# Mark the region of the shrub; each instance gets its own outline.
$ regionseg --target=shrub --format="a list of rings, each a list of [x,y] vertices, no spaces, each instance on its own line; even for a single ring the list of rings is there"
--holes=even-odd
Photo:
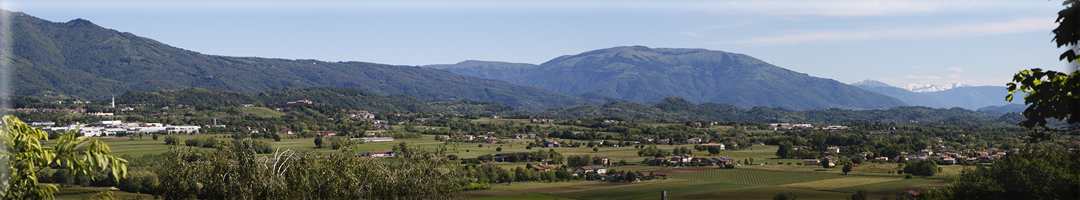
[[[215,146],[217,143],[217,139],[212,137],[206,137],[208,138],[203,138],[201,142],[198,143],[201,144],[202,147],[209,148],[214,148],[214,144]]]
[[[164,139],[165,144],[168,145],[178,145],[180,141],[180,139],[176,136],[166,136]]]
[[[199,147],[200,145],[201,140],[196,138],[192,138],[192,139],[185,140],[185,144],[186,146]]]

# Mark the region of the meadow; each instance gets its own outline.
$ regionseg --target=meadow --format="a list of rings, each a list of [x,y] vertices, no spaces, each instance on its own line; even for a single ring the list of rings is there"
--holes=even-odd
[[[608,170],[652,172],[666,172],[666,179],[629,183],[617,183],[593,181],[546,182],[518,182],[507,184],[494,184],[490,190],[469,191],[463,194],[466,198],[487,199],[657,199],[662,191],[666,191],[671,199],[770,199],[777,193],[791,193],[802,199],[844,199],[859,190],[867,190],[873,199],[885,197],[906,189],[918,189],[913,186],[941,185],[943,181],[923,178],[905,179],[894,173],[898,166],[894,164],[866,165],[856,166],[850,175],[841,175],[840,168],[825,168],[813,166],[798,166],[789,163],[801,163],[802,159],[777,159],[775,155],[777,145],[763,145],[737,150],[726,150],[716,155],[704,155],[708,152],[697,151],[693,153],[706,157],[730,157],[740,162],[753,159],[754,165],[741,165],[734,169],[720,169],[716,167],[679,167],[651,166],[640,164],[643,160],[652,158],[637,156],[638,149],[633,147],[598,147],[595,151],[589,147],[529,148],[525,146],[534,139],[503,139],[501,144],[472,143],[449,143],[437,140],[435,135],[425,135],[417,139],[397,139],[392,142],[369,142],[351,148],[362,151],[390,150],[401,142],[431,149],[445,144],[449,153],[465,158],[473,158],[487,154],[546,151],[554,150],[566,156],[575,155],[608,156],[613,164],[625,160],[629,165],[611,165]],[[164,145],[164,135],[155,140],[150,136],[141,137],[96,138],[108,143],[114,155],[137,156],[167,152],[171,148],[192,148],[209,151],[214,149],[210,148]],[[256,139],[269,142],[273,148],[286,149],[301,152],[313,152],[332,153],[337,151],[329,148],[315,148],[314,138],[300,138],[294,135],[286,135],[279,142],[272,139]],[[175,135],[182,141],[193,138],[215,137],[220,141],[232,141],[228,134],[195,134],[191,135]],[[529,123],[521,120],[486,119],[472,120],[476,123]],[[494,165],[506,168],[524,167],[526,162],[502,162]],[[79,199],[89,197],[90,193],[58,195],[62,199]],[[942,166],[946,175],[958,174],[962,166]],[[685,147],[693,150],[693,145],[657,145],[659,149],[668,150]],[[145,195],[115,191],[116,195],[132,197]],[[274,112],[254,111],[267,116]],[[419,129],[444,128],[418,126]],[[540,126],[563,126],[550,124]],[[716,129],[725,129],[730,127],[716,127]],[[573,140],[560,140],[565,143]],[[96,192],[104,189],[94,188]]]

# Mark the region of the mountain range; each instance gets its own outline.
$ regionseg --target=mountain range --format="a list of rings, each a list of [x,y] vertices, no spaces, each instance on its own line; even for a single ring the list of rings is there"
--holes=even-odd
[[[861,82],[853,83],[852,85],[863,89],[879,93],[899,99],[908,105],[917,106],[923,106],[937,108],[945,108],[958,107],[973,110],[978,110],[982,108],[989,108],[989,110],[1018,112],[1023,110],[1021,109],[1017,110],[1015,105],[1023,105],[1006,101],[1004,97],[1009,94],[1005,87],[1001,86],[971,86],[958,83],[951,83],[947,85],[920,84],[913,84],[903,88],[896,87],[874,80],[866,80]],[[1025,94],[1017,94],[1022,97]]]
[[[470,100],[503,103],[518,109],[544,109],[549,107],[585,104],[601,104],[618,99],[590,93],[585,97],[568,95],[539,88],[455,74],[433,69],[360,62],[327,62],[315,60],[295,60],[249,57],[238,57],[207,55],[170,46],[157,41],[132,34],[104,28],[82,19],[61,23],[47,21],[22,13],[11,13],[12,60],[13,68],[12,82],[15,95],[42,96],[83,99],[102,99],[132,91],[152,92],[193,87],[249,93],[289,88],[328,87],[349,87],[380,95],[403,94],[426,100]]]
[[[676,96],[696,104],[708,102],[733,105],[744,108],[757,106],[776,107],[799,110],[836,108],[851,109],[880,109],[907,105],[898,99],[857,88],[834,80],[815,77],[782,68],[743,54],[701,49],[652,48],[641,46],[626,46],[596,50],[574,55],[561,56],[539,65],[498,62],[468,61],[450,65],[430,65],[421,67],[439,69],[464,75],[492,79],[530,86],[535,86],[567,94],[578,94],[592,92],[637,102],[656,102],[671,96]]]
[[[652,48],[641,46],[614,47],[558,57],[539,65],[471,60],[449,65],[401,66],[362,62],[336,62],[208,55],[175,47],[130,33],[104,28],[81,18],[62,23],[43,20],[20,12],[10,13],[11,39],[12,84],[15,95],[76,99],[103,99],[130,91],[154,92],[192,87],[248,93],[294,88],[327,87],[347,87],[378,95],[402,94],[425,100],[459,101],[464,100],[500,103],[519,109],[541,110],[553,107],[587,104],[601,105],[614,100],[650,104],[675,96],[695,104],[708,103],[727,104],[742,108],[762,106],[799,110],[839,108],[856,110],[889,108],[910,105],[941,107],[964,105],[1003,106],[987,96],[997,95],[994,88],[962,87],[930,93],[907,93],[888,87],[867,87],[844,84],[831,79],[820,78],[782,68],[744,54],[702,49]],[[960,106],[973,110],[983,106]],[[966,91],[954,94],[947,91]]]

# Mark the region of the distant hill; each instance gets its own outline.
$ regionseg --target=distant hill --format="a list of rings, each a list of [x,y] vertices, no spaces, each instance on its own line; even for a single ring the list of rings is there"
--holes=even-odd
[[[1011,102],[1006,101],[1005,98],[1008,93],[1007,88],[1002,86],[963,86],[941,91],[924,93],[930,95],[950,105],[967,109],[974,110],[989,106],[1000,106],[1010,104]],[[1019,102],[1023,102],[1023,98],[1018,98],[1013,101]],[[1017,97],[1023,97],[1025,94],[1021,94]]]
[[[914,92],[901,88],[891,86],[875,80],[866,80],[852,84],[853,86],[899,99],[908,105],[913,106],[923,106],[935,108],[948,108],[953,107],[930,95],[923,93]]]
[[[989,106],[978,109],[978,111],[982,112],[983,111],[994,111],[1002,113],[1007,113],[1011,112],[1020,113],[1024,112],[1028,107],[1029,106],[1024,104],[1020,104],[1012,103],[1014,104],[1010,104],[999,106]]]
[[[757,106],[778,107],[799,110],[836,108],[851,109],[880,109],[907,105],[898,99],[847,85],[834,80],[814,77],[775,66],[746,55],[726,52],[700,49],[681,49],[651,48],[640,46],[631,46],[596,50],[574,55],[561,56],[535,67],[524,65],[511,66],[504,63],[479,62],[461,63],[449,66],[439,66],[441,69],[465,75],[488,78],[514,83],[540,87],[567,94],[593,92],[638,102],[657,102],[670,96],[677,96],[693,103],[708,102],[733,105],[744,108]]]
[[[252,93],[241,93],[223,90],[211,90],[199,88],[187,88],[154,92],[130,91],[116,98],[118,103],[125,104],[172,105],[178,104],[191,105],[226,106],[237,106],[241,104],[261,104],[282,106],[287,102],[301,100],[308,100],[314,103],[334,105],[345,109],[404,112],[428,112],[474,114],[490,114],[513,111],[512,107],[504,104],[470,101],[466,100],[458,101],[427,101],[404,95],[394,95],[384,96],[368,93],[352,88],[313,87],[300,89],[284,89]]]
[[[515,63],[488,61],[481,61],[469,60],[454,64],[444,65],[431,65],[419,66],[422,68],[436,69],[463,75],[508,82],[515,82],[520,81],[522,77],[540,68],[538,65],[523,63]]]
[[[430,69],[359,62],[326,62],[315,60],[297,60],[207,55],[170,46],[157,41],[132,34],[104,28],[82,19],[77,19],[64,23],[49,22],[20,12],[11,14],[12,57],[14,68],[12,75],[13,90],[16,95],[39,96],[58,96],[64,98],[101,99],[131,91],[152,92],[192,87],[248,93],[291,88],[326,87],[348,87],[380,95],[403,94],[426,100],[471,100],[503,103],[519,109],[542,109],[554,106],[564,106],[584,104],[604,104],[608,99],[591,99],[554,92],[535,87],[517,85]]]

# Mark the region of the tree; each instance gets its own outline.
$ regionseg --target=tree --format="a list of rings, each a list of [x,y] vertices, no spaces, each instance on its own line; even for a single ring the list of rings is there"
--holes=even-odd
[[[502,147],[498,147],[497,146],[496,151],[501,151],[502,149]]]
[[[794,200],[798,198],[792,193],[777,193],[779,194],[774,195],[773,200]]]
[[[53,193],[58,191],[55,185],[39,184],[35,173],[51,166],[65,169],[74,176],[87,176],[93,173],[107,170],[115,181],[126,176],[128,161],[110,154],[108,145],[98,140],[80,136],[75,132],[64,132],[57,138],[55,146],[47,147],[41,145],[40,140],[48,138],[48,134],[39,128],[33,128],[14,116],[3,116],[2,127],[0,131],[0,136],[6,144],[6,150],[0,150],[3,155],[7,155],[8,168],[10,175],[3,186],[3,199],[53,199]]]
[[[320,135],[321,136],[316,136],[314,140],[314,143],[317,148],[323,148],[323,141],[324,143],[322,136]]]
[[[853,167],[851,163],[845,163],[842,169],[842,173],[843,171],[844,175],[846,175],[851,171]]]
[[[595,147],[594,146],[592,150],[595,152],[598,152],[598,148]]]
[[[1073,69],[1071,73],[1060,72],[1049,70],[1044,71],[1040,68],[1026,69],[1014,75],[1013,82],[1007,84],[1009,93],[1005,99],[1012,102],[1015,92],[1027,92],[1024,101],[1029,107],[1022,113],[1027,120],[1020,122],[1021,126],[1031,129],[1031,142],[1046,140],[1056,132],[1064,132],[1080,130],[1080,106],[1080,70]],[[1059,48],[1064,47],[1071,48],[1059,56],[1059,60],[1071,62],[1080,62],[1080,58],[1072,48],[1077,46],[1080,41],[1080,9],[1075,6],[1078,0],[1066,0],[1063,5],[1067,7],[1059,12],[1056,22],[1060,25],[1051,32],[1056,35],[1053,40]],[[1053,119],[1065,121],[1070,126],[1055,128],[1048,127],[1046,119]]]
[[[858,190],[855,194],[851,195],[850,200],[866,200],[868,196],[868,192],[865,190]]]
[[[778,158],[790,158],[791,152],[793,148],[793,145],[791,141],[780,141],[779,144],[777,151],[775,154]]]

